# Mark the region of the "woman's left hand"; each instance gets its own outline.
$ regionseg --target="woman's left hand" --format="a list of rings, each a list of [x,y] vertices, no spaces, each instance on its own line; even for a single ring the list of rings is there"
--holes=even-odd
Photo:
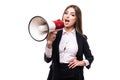
[[[68,67],[73,69],[74,68],[77,66],[85,66],[87,64],[83,61],[80,61],[76,59],[71,59],[73,60],[70,60]]]

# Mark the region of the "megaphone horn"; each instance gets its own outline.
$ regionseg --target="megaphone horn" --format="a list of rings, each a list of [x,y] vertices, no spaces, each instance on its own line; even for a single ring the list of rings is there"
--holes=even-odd
[[[62,20],[59,19],[59,20],[48,22],[42,17],[40,16],[34,16],[30,21],[28,25],[28,29],[29,33],[33,40],[34,39],[36,41],[40,42],[46,39],[49,33],[54,31],[57,30],[57,31],[62,29],[64,26],[64,22],[63,24]]]

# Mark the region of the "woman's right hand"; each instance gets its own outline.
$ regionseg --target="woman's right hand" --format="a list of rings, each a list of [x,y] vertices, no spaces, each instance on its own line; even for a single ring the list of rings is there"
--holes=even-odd
[[[52,31],[54,32],[50,32],[48,35],[47,40],[47,46],[48,48],[52,48],[52,44],[54,41],[56,37],[57,31]]]

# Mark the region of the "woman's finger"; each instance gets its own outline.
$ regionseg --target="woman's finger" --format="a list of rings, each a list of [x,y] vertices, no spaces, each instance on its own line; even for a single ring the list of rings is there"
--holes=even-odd
[[[68,67],[73,69],[74,68],[76,67],[76,64],[72,62],[73,63],[69,63]]]

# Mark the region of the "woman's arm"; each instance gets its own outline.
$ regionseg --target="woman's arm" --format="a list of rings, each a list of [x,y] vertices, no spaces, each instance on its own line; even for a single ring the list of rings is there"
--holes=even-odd
[[[47,63],[51,61],[52,59],[52,44],[54,41],[56,37],[56,33],[58,32],[55,31],[50,33],[49,32],[47,39],[46,49],[45,50],[44,59]]]
[[[94,57],[91,52],[89,45],[87,41],[88,40],[84,38],[83,43],[83,52],[85,56],[86,60],[90,61],[89,62],[89,65],[85,67],[87,67],[89,69],[91,65],[92,61],[93,63]]]

